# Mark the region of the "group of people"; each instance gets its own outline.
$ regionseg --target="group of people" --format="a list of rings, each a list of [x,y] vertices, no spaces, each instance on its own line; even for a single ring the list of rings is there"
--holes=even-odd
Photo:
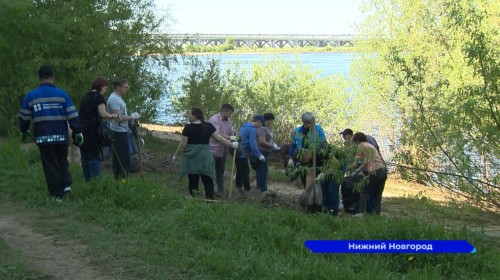
[[[98,77],[92,81],[90,90],[81,101],[79,114],[67,92],[54,86],[54,72],[51,66],[45,65],[38,70],[40,86],[29,92],[23,99],[19,114],[19,124],[22,142],[26,141],[33,120],[35,141],[39,149],[49,194],[58,200],[71,191],[72,179],[67,161],[69,136],[68,124],[72,131],[73,141],[80,148],[83,173],[87,181],[101,176],[100,169],[103,145],[97,132],[103,118],[110,121],[110,127],[114,134],[114,141],[112,145],[112,163],[113,173],[116,179],[126,178],[129,170],[131,145],[130,138],[132,123],[140,118],[138,112],[128,115],[126,103],[123,99],[129,88],[128,81],[122,78],[116,78],[113,82],[113,91],[106,102],[104,97],[108,84],[104,77]],[[197,195],[200,177],[204,185],[206,199],[213,199],[224,194],[224,177],[227,154],[232,154],[236,168],[235,186],[241,194],[246,194],[251,190],[249,160],[256,173],[257,189],[264,194],[268,193],[267,181],[269,167],[268,158],[273,152],[281,150],[273,139],[272,124],[275,118],[272,112],[254,116],[251,121],[244,123],[235,136],[231,119],[234,109],[230,104],[223,104],[219,112],[206,121],[202,110],[194,106],[188,113],[189,123],[183,129],[180,143],[171,161],[176,162],[179,155],[183,156],[179,176],[188,176],[190,194]],[[321,183],[322,201],[314,195],[308,197],[308,210],[312,212],[327,211],[336,216],[339,212],[339,184],[348,184],[349,180],[338,180],[338,176],[334,176],[335,171],[322,167],[326,161],[337,160],[335,154],[322,152],[328,146],[325,133],[319,124],[315,123],[313,113],[307,112],[301,115],[302,125],[294,129],[291,138],[288,163],[289,168],[302,167],[301,179],[308,194],[315,187],[317,181]],[[359,190],[359,199],[355,211],[361,215],[368,212],[380,214],[382,195],[387,177],[387,170],[375,138],[360,132],[355,133],[349,128],[341,132],[346,148],[356,144],[352,162],[347,166],[340,167],[343,173],[351,173],[351,177],[365,177],[367,183]],[[217,193],[214,187],[214,179],[217,185]]]
[[[256,172],[256,186],[259,191],[264,194],[268,194],[267,182],[269,169],[268,158],[273,151],[279,151],[280,149],[273,139],[272,124],[275,118],[274,113],[266,113],[262,115],[259,114],[254,116],[251,121],[243,124],[239,131],[239,138],[241,142],[241,153],[235,155],[236,174],[235,185],[237,190],[242,194],[247,194],[251,191],[249,172],[250,174],[249,161]]]
[[[189,124],[184,127],[179,145],[172,158],[173,163],[177,163],[177,156],[182,155],[182,160],[179,173],[181,177],[187,175],[189,183],[189,191],[193,196],[198,192],[199,180],[203,182],[205,189],[205,195],[208,200],[223,196],[225,190],[224,185],[224,176],[227,156],[230,152],[234,158],[236,169],[236,188],[243,194],[250,192],[249,157],[256,169],[257,181],[257,188],[263,193],[267,193],[267,184],[268,166],[267,159],[273,150],[279,150],[277,144],[273,142],[271,126],[275,116],[271,112],[263,115],[255,115],[251,121],[244,124],[239,131],[238,136],[234,134],[234,128],[230,119],[235,109],[229,104],[223,104],[219,112],[211,117],[206,122],[201,108],[192,107],[188,113]],[[215,192],[214,179],[217,185],[217,192]]]
[[[340,186],[351,191],[342,193],[346,196],[351,193],[354,183],[358,183],[362,178],[366,178],[359,190],[359,197],[354,203],[350,203],[353,207],[352,212],[359,216],[368,213],[380,214],[382,196],[388,172],[384,161],[380,153],[379,146],[374,138],[361,132],[354,133],[348,128],[341,132],[345,148],[342,154],[335,154],[328,146],[325,134],[320,125],[315,123],[313,113],[307,112],[301,115],[302,125],[296,128],[292,134],[292,140],[289,152],[288,167],[295,170],[302,168],[300,176],[305,189],[304,203],[309,212],[327,212],[338,216],[340,200],[339,193]],[[321,196],[316,196],[314,189],[318,181],[321,187]],[[332,166],[325,166],[325,162],[336,161],[336,170],[332,170]],[[347,159],[347,162],[340,163],[340,158]],[[352,150],[353,154],[349,155]]]
[[[71,191],[72,179],[67,158],[68,154],[68,145],[70,138],[68,126],[72,131],[73,143],[80,147],[82,168],[84,176],[87,181],[101,176],[100,165],[102,158],[102,143],[98,135],[98,128],[101,124],[102,119],[109,120],[111,129],[114,133],[114,141],[112,145],[112,163],[114,176],[118,179],[127,177],[130,159],[130,144],[131,122],[140,118],[138,113],[127,114],[127,108],[123,98],[128,90],[128,81],[122,78],[116,78],[113,82],[114,91],[106,102],[104,97],[108,84],[107,80],[103,77],[98,77],[92,81],[90,90],[83,98],[78,112],[67,92],[54,86],[54,69],[49,65],[44,65],[39,68],[38,75],[40,85],[26,94],[23,99],[19,114],[19,126],[21,133],[21,141],[26,142],[30,133],[29,129],[32,121],[34,130],[34,138],[40,152],[44,173],[50,196],[58,200]]]

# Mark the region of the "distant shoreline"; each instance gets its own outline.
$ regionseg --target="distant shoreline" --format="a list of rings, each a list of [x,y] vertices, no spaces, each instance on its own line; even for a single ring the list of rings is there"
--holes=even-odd
[[[288,49],[264,50],[260,51],[250,50],[234,50],[218,52],[217,51],[211,52],[194,52],[174,53],[174,55],[182,55],[193,56],[202,55],[219,54],[223,55],[236,54],[246,55],[261,54],[265,55],[276,54],[292,54],[321,53],[354,53],[358,51],[355,47],[347,49],[347,48],[327,50],[318,49],[316,50],[301,49],[293,50]]]

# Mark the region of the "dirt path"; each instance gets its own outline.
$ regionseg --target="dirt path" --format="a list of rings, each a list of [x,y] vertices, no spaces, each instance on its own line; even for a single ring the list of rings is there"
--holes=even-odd
[[[87,246],[76,244],[72,241],[65,241],[59,240],[54,236],[48,236],[34,231],[30,223],[31,218],[21,214],[8,214],[2,213],[0,216],[0,236],[13,250],[21,252],[32,266],[36,267],[40,271],[57,279],[62,279],[66,280],[70,279],[81,280],[95,279],[99,280],[110,279],[124,279],[120,277],[104,273],[92,264],[92,259],[85,256]]]

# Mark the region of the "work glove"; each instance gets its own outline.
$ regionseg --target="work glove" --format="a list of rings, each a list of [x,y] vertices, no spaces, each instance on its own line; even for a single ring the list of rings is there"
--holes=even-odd
[[[31,136],[31,132],[28,130],[29,131],[21,132],[20,139],[21,143],[26,143],[28,139],[28,135]]]
[[[350,176],[365,176],[366,174],[364,173],[363,166],[359,166],[356,170],[351,173]]]
[[[275,143],[272,144],[272,149],[275,151],[279,151],[280,149],[280,147]]]
[[[233,135],[235,136],[230,136],[230,141],[242,142],[240,141],[241,139],[239,135]]]
[[[325,177],[324,173],[319,173],[321,174],[318,174],[317,178],[316,176],[316,181],[319,182],[323,181]]]
[[[294,162],[292,158],[289,158],[288,163],[288,167],[290,168],[294,166]]]
[[[135,120],[139,118],[139,114],[137,112],[133,112],[131,115],[131,117]]]
[[[259,161],[264,162],[265,161],[265,157],[261,154],[259,157]]]
[[[75,143],[79,148],[84,142],[84,138],[82,133],[77,133],[79,134],[76,134],[75,139]]]
[[[175,154],[172,158],[172,163],[175,164],[177,163]]]
[[[140,136],[139,140],[141,147],[144,147],[145,146],[145,142],[143,138],[141,137]]]
[[[232,148],[237,149],[238,149],[239,143],[240,142],[231,142],[231,144]]]

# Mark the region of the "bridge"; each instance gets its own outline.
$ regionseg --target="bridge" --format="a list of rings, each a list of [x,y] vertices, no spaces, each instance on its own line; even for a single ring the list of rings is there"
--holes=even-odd
[[[216,46],[229,43],[238,48],[245,46],[249,48],[264,48],[303,47],[311,46],[318,47],[324,47],[329,46],[333,47],[348,46],[353,46],[355,41],[364,38],[356,35],[321,35],[299,34],[154,34],[153,39],[164,45],[171,47],[184,47],[188,45],[199,46]]]

